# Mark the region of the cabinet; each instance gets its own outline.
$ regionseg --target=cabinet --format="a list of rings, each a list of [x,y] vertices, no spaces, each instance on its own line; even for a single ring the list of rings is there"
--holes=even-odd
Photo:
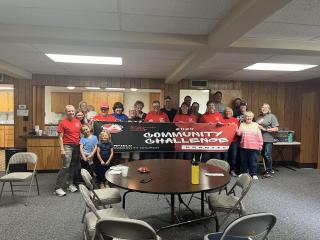
[[[0,91],[0,112],[13,112],[14,110],[14,95],[13,91]]]
[[[14,126],[8,125],[3,125],[1,126],[0,127],[0,148],[10,148],[14,147]]]
[[[38,157],[37,170],[57,170],[61,168],[62,164],[60,156],[60,149],[58,139],[58,137],[46,137],[42,136],[37,137],[33,136],[34,137],[28,137],[27,140],[27,151],[35,153]],[[32,167],[33,166],[28,166],[29,171]]]
[[[100,111],[100,105],[103,101],[104,102],[108,103],[109,107],[110,108],[109,113],[112,113],[113,112],[112,108],[115,102],[122,102],[123,104],[124,94],[121,92],[93,92],[89,91],[87,92],[83,92],[83,100],[87,102],[89,106],[90,105],[93,105],[95,109],[95,111],[99,113]]]
[[[82,100],[82,93],[78,93],[60,92],[52,92],[51,95],[51,112],[59,113],[63,113],[65,110],[65,106],[68,105],[73,105],[77,110],[79,102]]]

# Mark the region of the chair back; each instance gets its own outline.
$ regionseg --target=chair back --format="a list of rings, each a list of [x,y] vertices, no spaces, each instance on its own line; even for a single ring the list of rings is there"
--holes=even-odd
[[[97,211],[97,209],[94,204],[91,197],[90,193],[86,186],[82,185],[84,184],[79,184],[79,188],[82,196],[85,202],[87,207],[95,214],[98,219],[100,219],[100,217]]]
[[[263,238],[260,239],[266,239],[271,230],[274,226],[276,222],[276,218],[273,214],[269,213],[255,213],[257,214],[252,214],[241,217],[237,219],[227,226],[222,235],[220,239],[220,240],[227,239],[229,238],[226,236],[248,237],[255,237],[259,236]]]
[[[110,237],[119,239],[142,240],[154,240],[158,239],[157,235],[154,229],[147,223],[143,221],[134,219],[120,218],[103,218],[97,221],[96,228],[96,233],[100,238],[101,240],[105,239],[102,237]]]
[[[235,186],[241,187],[242,191],[241,195],[245,195],[249,190],[251,186],[252,181],[252,177],[247,173],[243,174],[239,175],[239,176],[235,184]]]
[[[29,152],[18,152],[20,153],[16,153],[10,157],[6,172],[9,173],[10,165],[17,164],[28,164],[26,163],[34,164],[34,170],[35,170],[38,159],[38,157],[35,153]]]
[[[221,168],[228,173],[229,173],[230,169],[230,167],[229,163],[223,160],[217,159],[209,159],[206,163],[206,164],[214,166]]]
[[[93,184],[92,183],[92,177],[88,171],[86,169],[82,168],[81,171],[81,175],[84,181],[87,188],[92,191],[94,188]]]

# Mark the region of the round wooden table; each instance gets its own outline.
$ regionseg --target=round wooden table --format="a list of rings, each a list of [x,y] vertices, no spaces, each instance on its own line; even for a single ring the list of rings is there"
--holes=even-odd
[[[106,172],[106,178],[108,182],[120,188],[128,190],[123,197],[123,208],[125,208],[125,197],[128,192],[138,192],[154,194],[167,194],[171,196],[171,220],[175,219],[175,195],[178,195],[180,202],[182,194],[186,194],[201,193],[201,217],[204,217],[204,198],[205,192],[221,189],[228,184],[230,180],[230,176],[228,172],[226,172],[220,168],[203,163],[199,163],[200,169],[200,180],[199,184],[195,185],[191,183],[191,161],[174,159],[153,159],[151,160],[140,160],[127,163],[128,168],[129,166],[128,176],[123,178],[121,174],[110,174],[110,170]],[[151,171],[148,173],[141,173],[136,170],[140,167],[147,167]],[[207,171],[209,173],[223,173],[223,176],[206,176]]]

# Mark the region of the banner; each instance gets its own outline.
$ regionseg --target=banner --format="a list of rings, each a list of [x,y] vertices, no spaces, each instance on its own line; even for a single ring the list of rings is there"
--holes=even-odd
[[[151,123],[129,122],[112,122],[96,121],[94,124],[94,133],[98,138],[101,131],[107,131],[111,133],[113,143],[115,152],[130,152],[132,151],[147,152],[223,152],[227,151],[236,132],[237,126],[235,125],[228,125],[216,126],[215,124],[201,123]]]

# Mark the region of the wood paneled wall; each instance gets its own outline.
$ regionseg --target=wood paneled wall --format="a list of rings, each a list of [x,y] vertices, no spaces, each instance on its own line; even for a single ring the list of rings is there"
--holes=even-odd
[[[208,81],[209,89],[213,92],[216,90],[240,90],[242,98],[248,102],[248,106],[253,112],[258,113],[260,106],[265,102],[270,104],[273,112],[278,118],[281,126],[295,131],[295,138],[302,141],[301,151],[298,147],[293,151],[289,151],[285,154],[289,159],[293,159],[297,162],[303,164],[317,164],[320,153],[319,140],[319,109],[318,105],[320,98],[320,82],[318,80],[293,83],[265,82],[216,81]],[[31,129],[36,124],[41,126],[44,121],[44,86],[68,86],[70,85],[83,86],[116,87],[127,88],[164,89],[164,96],[170,95],[173,99],[173,104],[177,107],[179,103],[179,89],[191,89],[191,82],[187,80],[180,81],[177,85],[165,85],[163,80],[155,79],[137,79],[85,77],[44,75],[34,75],[32,80],[28,80],[7,78],[4,83],[13,83],[15,88],[15,110],[19,104],[26,104],[31,113],[28,121],[23,121],[22,117],[17,117],[15,112],[15,146],[20,147],[25,146],[25,139],[18,137],[24,134]]]

